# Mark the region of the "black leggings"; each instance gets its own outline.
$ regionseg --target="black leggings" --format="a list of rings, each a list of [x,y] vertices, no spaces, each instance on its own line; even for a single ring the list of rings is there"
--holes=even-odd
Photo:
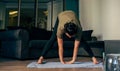
[[[56,36],[58,24],[59,20],[58,22],[58,18],[57,18],[54,28],[54,29],[51,36],[50,40],[48,40],[48,41],[44,47],[42,52],[41,55],[41,56],[45,57],[45,54],[47,54],[47,52],[51,49],[53,45],[57,40],[57,36]]]
[[[85,50],[86,52],[87,50],[87,54],[88,53],[90,57],[94,57],[94,55],[90,47],[86,41],[82,38],[81,39],[80,44]]]
[[[45,57],[45,56],[50,49],[51,49],[53,45],[57,40],[57,36],[56,36],[58,24],[59,21],[57,17],[57,19],[54,27],[54,29],[51,36],[50,40],[48,40],[48,41],[44,47],[42,52],[41,55],[41,56]],[[88,42],[84,41],[84,39],[81,39],[80,46],[82,44],[83,45],[85,50],[86,50],[90,57],[93,57],[94,55],[91,49],[90,50],[90,46],[86,43]]]

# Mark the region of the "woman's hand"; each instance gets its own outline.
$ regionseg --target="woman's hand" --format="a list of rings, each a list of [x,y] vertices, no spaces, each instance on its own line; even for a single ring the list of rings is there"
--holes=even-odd
[[[63,61],[59,61],[63,64],[67,64]]]
[[[77,57],[78,50],[80,42],[80,41],[75,40],[74,45],[73,56],[71,61],[65,62],[67,64],[73,64],[75,61]]]
[[[72,61],[65,61],[67,62],[61,61],[59,61],[63,64],[72,64],[76,61],[70,60]]]
[[[72,61],[65,62],[65,64],[72,64],[76,61],[74,60],[70,60]]]

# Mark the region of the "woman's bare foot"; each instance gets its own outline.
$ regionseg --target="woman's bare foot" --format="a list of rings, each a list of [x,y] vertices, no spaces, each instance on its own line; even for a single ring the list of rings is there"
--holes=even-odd
[[[43,64],[42,63],[44,59],[43,56],[41,56],[38,61],[37,63],[39,64]]]
[[[94,57],[92,57],[92,60],[94,64],[98,64],[99,63],[97,59]]]

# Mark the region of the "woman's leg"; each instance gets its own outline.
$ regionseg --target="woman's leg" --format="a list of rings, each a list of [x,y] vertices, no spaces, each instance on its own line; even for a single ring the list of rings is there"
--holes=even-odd
[[[98,62],[93,53],[90,47],[87,42],[82,39],[81,43],[83,44],[85,51],[90,55],[88,56],[92,57],[92,60],[94,64],[98,64]]]
[[[95,56],[94,55],[90,47],[86,41],[81,41],[81,43],[82,43],[85,50],[89,55],[91,57]]]
[[[43,60],[48,51],[51,49],[55,41],[56,43],[57,39],[56,34],[57,33],[58,21],[59,23],[58,19],[59,18],[57,18],[54,28],[54,29],[51,36],[50,40],[48,40],[48,41],[44,47],[40,57],[38,61],[39,64],[42,63]]]

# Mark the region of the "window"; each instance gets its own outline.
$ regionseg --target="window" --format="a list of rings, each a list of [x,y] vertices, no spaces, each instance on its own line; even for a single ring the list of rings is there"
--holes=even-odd
[[[47,4],[48,0],[45,2],[41,2],[41,0],[21,0],[20,2],[20,6],[18,1],[12,2],[14,1],[8,1],[10,2],[6,4],[6,17],[7,15],[6,20],[6,24],[7,28],[9,25],[9,27],[14,26],[30,28],[34,27],[44,29],[46,29],[47,21],[47,15],[48,13],[47,8]],[[20,14],[20,19],[19,16],[19,12]],[[44,1],[46,0],[42,0]],[[21,7],[18,7],[19,6]]]

